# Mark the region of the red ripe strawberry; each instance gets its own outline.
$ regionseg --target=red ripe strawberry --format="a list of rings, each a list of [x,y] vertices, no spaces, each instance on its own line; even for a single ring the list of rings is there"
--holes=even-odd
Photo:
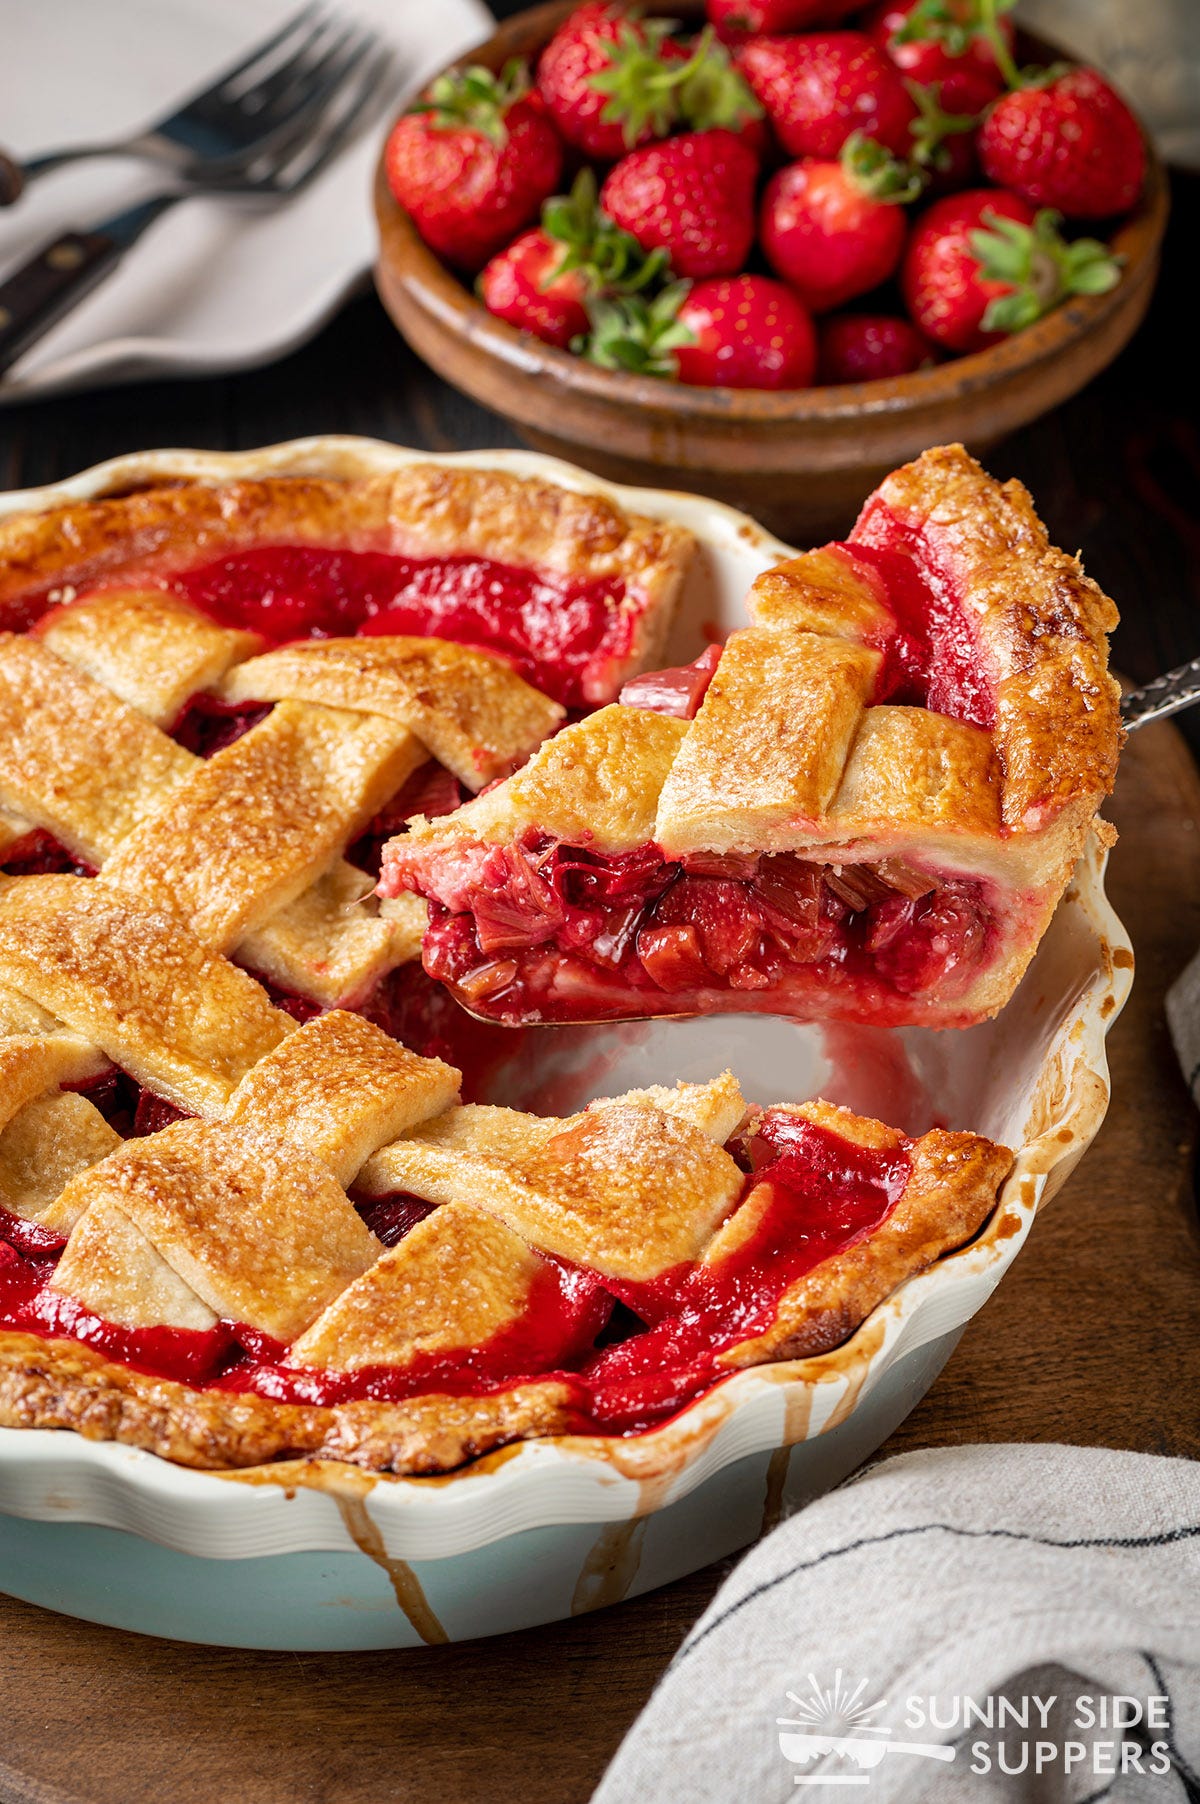
[[[773,176],[764,193],[760,218],[760,239],[769,262],[814,312],[825,312],[879,285],[891,275],[899,263],[908,228],[902,204],[920,193],[920,178],[872,141],[856,133],[848,140],[838,161],[808,159],[790,165]]]
[[[1036,213],[1023,197],[999,189],[974,189],[937,201],[918,223],[911,236],[902,267],[901,284],[910,316],[925,334],[952,351],[969,352],[981,349],[1034,322],[1071,294],[1105,293],[1119,280],[1119,263],[1101,242],[1086,239],[1067,244],[1057,232],[1059,216],[1049,209]]]
[[[520,64],[510,64],[499,79],[486,69],[475,67],[441,76],[415,108],[397,121],[386,146],[385,167],[392,194],[411,216],[425,241],[448,261],[474,271],[536,215],[542,203],[557,188],[562,170],[562,145],[538,95],[527,92],[527,82]]]
[[[525,233],[488,263],[479,280],[479,291],[490,312],[562,349],[590,331],[587,303],[597,296],[633,295],[661,277],[667,260],[661,251],[647,256],[634,239],[611,221],[598,207],[595,175],[586,167],[577,177],[570,195],[549,201],[543,209],[541,228]]]
[[[681,128],[746,127],[761,116],[761,109],[710,28],[690,47],[670,35],[671,22],[633,18],[621,7],[598,0],[589,0],[569,17],[544,50],[538,72],[539,87],[564,137],[587,155],[607,162]]]
[[[669,82],[671,60],[686,60],[686,51],[670,37],[670,22],[637,20],[606,0],[589,0],[574,11],[546,45],[538,66],[538,87],[564,139],[589,156],[608,161],[671,130],[677,119],[675,90]]]
[[[795,37],[760,38],[749,41],[738,54],[738,63],[786,150],[793,156],[836,157],[847,138],[856,130],[874,139],[897,156],[907,155],[914,106],[893,63],[863,34],[852,30]]]
[[[611,170],[599,196],[602,209],[647,251],[664,250],[677,276],[698,277],[735,272],[745,264],[754,236],[754,197],[758,168],[755,156],[732,131],[718,129],[684,134],[630,153]]]
[[[807,310],[789,289],[763,276],[741,275],[695,283],[678,311],[678,322],[688,329],[695,341],[676,350],[678,380],[695,385],[779,390],[809,387],[815,371],[816,342],[814,328]]]
[[[901,376],[934,363],[932,347],[908,321],[897,316],[878,314],[841,314],[821,323],[818,367],[820,381],[829,384],[853,383]]]
[[[1042,85],[1024,86],[998,99],[982,126],[978,149],[988,178],[1014,190],[1036,205],[1051,207],[1071,218],[1100,218],[1128,210],[1139,197],[1145,176],[1146,154],[1141,128],[1129,108],[1095,70],[1083,67],[1071,69]]]
[[[996,16],[1006,9],[987,0],[882,0],[864,18],[863,30],[886,53],[907,78],[922,85],[937,84],[945,110],[957,113],[974,112],[1002,91],[1008,80],[1014,36],[1011,20]],[[997,37],[1003,69],[997,59]]]
[[[600,309],[588,355],[601,366],[675,378],[693,385],[767,389],[799,389],[812,383],[817,342],[811,318],[800,300],[786,286],[763,276],[739,275],[686,284],[678,282],[648,302],[637,296]]]
[[[586,306],[589,282],[580,268],[563,271],[563,247],[542,228],[535,228],[521,235],[487,264],[480,277],[479,292],[490,312],[550,344],[566,349],[574,338],[586,335],[590,327]]]
[[[742,34],[785,34],[803,31],[815,26],[835,23],[858,7],[860,0],[707,0],[707,17],[722,37],[733,41]]]

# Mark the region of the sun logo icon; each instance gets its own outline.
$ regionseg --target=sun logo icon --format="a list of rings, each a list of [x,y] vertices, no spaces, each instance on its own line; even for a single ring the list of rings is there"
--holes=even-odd
[[[867,1699],[868,1680],[860,1680],[852,1690],[846,1687],[841,1669],[836,1670],[833,1686],[823,1687],[809,1674],[810,1694],[802,1696],[790,1691],[785,1695],[797,1711],[797,1716],[777,1719],[780,1750],[789,1761],[806,1767],[820,1761],[823,1770],[793,1775],[796,1785],[868,1785],[871,1769],[879,1766],[887,1755],[900,1753],[953,1762],[956,1750],[952,1747],[892,1740],[890,1727],[872,1720],[887,1708],[887,1699]],[[834,1757],[836,1764],[825,1765],[827,1757]]]

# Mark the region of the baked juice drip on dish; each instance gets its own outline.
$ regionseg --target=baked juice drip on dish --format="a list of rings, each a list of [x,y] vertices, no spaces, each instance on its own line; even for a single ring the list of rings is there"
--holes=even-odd
[[[243,974],[211,955],[180,921],[130,910],[122,925],[124,959],[99,960],[88,980],[87,1037],[26,1009],[0,1044],[17,1110],[0,1136],[0,1193],[7,1206],[0,1252],[0,1424],[67,1428],[136,1445],[188,1464],[228,1468],[317,1453],[391,1472],[443,1471],[507,1441],[554,1434],[628,1434],[657,1425],[738,1369],[835,1346],[899,1283],[972,1237],[991,1212],[1012,1155],[979,1136],[935,1130],[916,1139],[823,1103],[749,1111],[733,1078],[627,1093],[562,1120],[458,1102],[458,1073],[440,1061],[419,1058],[361,1017],[335,1009],[297,1027]],[[135,1036],[143,1068],[192,1102],[199,1116],[122,1143],[95,1120],[85,1147],[76,1084],[94,1067],[99,1039],[128,1061]],[[103,886],[79,876],[19,879],[0,894],[0,917],[31,907],[36,885],[54,885],[60,924],[83,926]],[[176,973],[182,1014],[168,1044],[134,1011],[146,998],[126,960],[134,952]],[[39,948],[75,1018],[84,1014],[65,936]]]
[[[384,849],[382,895],[422,894],[432,906],[423,964],[478,1016],[517,1025],[748,1010],[899,1025],[966,1026],[996,1012],[1008,1000],[1038,945],[1114,777],[1120,738],[1117,685],[1107,672],[1107,636],[1117,612],[1074,559],[1052,547],[1023,487],[995,482],[959,447],[932,451],[889,477],[867,503],[848,541],[803,555],[760,576],[748,597],[752,623],[686,669],[631,679],[617,702],[560,731],[515,775],[441,818],[415,821]]]

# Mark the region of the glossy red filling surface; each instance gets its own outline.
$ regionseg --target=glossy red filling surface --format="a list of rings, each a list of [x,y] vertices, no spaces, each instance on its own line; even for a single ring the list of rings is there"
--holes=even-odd
[[[818,1003],[835,1007],[840,999],[882,1024],[925,991],[951,998],[965,988],[990,950],[995,932],[981,884],[963,879],[941,880],[898,864],[823,867],[792,854],[692,855],[669,861],[653,843],[616,856],[570,847],[532,830],[513,846],[476,846],[394,864],[381,888],[413,887],[431,900],[431,919],[422,950],[425,969],[479,1016],[503,1022],[539,1023],[728,1009],[788,1012]]]
[[[112,1360],[159,1377],[284,1402],[332,1405],[358,1398],[398,1400],[428,1392],[478,1395],[515,1383],[554,1376],[572,1386],[578,1406],[600,1432],[631,1433],[660,1422],[727,1374],[718,1359],[732,1345],[769,1329],[785,1289],[877,1228],[901,1196],[911,1168],[907,1141],[890,1151],[867,1150],[784,1110],[768,1110],[734,1149],[748,1168],[745,1190],[755,1214],[752,1228],[731,1251],[707,1264],[678,1268],[647,1284],[621,1283],[546,1255],[524,1315],[478,1347],[419,1357],[404,1368],[373,1367],[346,1374],[288,1366],[285,1348],[258,1330],[225,1321],[204,1332],[166,1328],[128,1329],[104,1320],[49,1287],[62,1241],[34,1225],[0,1211],[0,1328],[80,1341]],[[359,1202],[360,1213],[387,1245],[395,1244],[432,1209],[419,1198],[401,1195]],[[765,1207],[758,1185],[769,1184]]]
[[[436,636],[501,654],[532,684],[570,707],[612,698],[611,664],[629,657],[635,614],[626,604],[626,587],[621,579],[580,580],[465,555],[431,558],[280,544],[239,552],[164,579],[170,588],[225,625],[254,630],[273,643],[356,634]]]
[[[963,605],[962,586],[949,560],[933,548],[923,528],[903,523],[885,503],[876,498],[869,501],[842,551],[881,578],[886,605],[896,621],[896,632],[879,646],[885,654],[875,700],[922,706],[991,731],[996,721],[995,692],[974,627]]]

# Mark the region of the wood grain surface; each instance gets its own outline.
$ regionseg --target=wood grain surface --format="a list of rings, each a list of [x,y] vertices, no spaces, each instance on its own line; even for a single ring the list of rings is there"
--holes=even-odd
[[[552,1804],[582,1804],[658,1676],[725,1573],[718,1567],[599,1615],[488,1642],[410,1652],[345,1655],[248,1654],[151,1641],[71,1621],[0,1598],[0,1804]],[[1200,942],[1200,781],[1178,733],[1162,726],[1139,733],[1127,752],[1113,812],[1124,836],[1113,857],[1110,892],[1132,931],[1139,962],[1133,998],[1110,1038],[1115,1098],[1101,1136],[961,1345],[935,1389],[891,1441],[892,1449],[984,1439],[1068,1440],[1200,1455],[1200,1254],[1191,1177],[1197,1122],[1171,1054],[1161,1008],[1165,988]],[[1193,329],[1187,276],[1200,217],[1200,180],[1178,177],[1163,281],[1147,326],[1111,368],[1083,394],[999,447],[988,460],[995,473],[1027,481],[1056,541],[1082,549],[1089,571],[1120,600],[1125,618],[1114,645],[1119,665],[1138,682],[1200,652],[1200,436],[1178,358]],[[358,432],[442,450],[516,443],[510,426],[448,390],[404,348],[373,296],[363,296],[302,351],[262,372],[72,397],[0,413],[0,482],[9,487],[52,480],[118,452],[174,444],[236,449],[321,430]],[[1184,717],[1183,733],[1200,749],[1200,719]]]

